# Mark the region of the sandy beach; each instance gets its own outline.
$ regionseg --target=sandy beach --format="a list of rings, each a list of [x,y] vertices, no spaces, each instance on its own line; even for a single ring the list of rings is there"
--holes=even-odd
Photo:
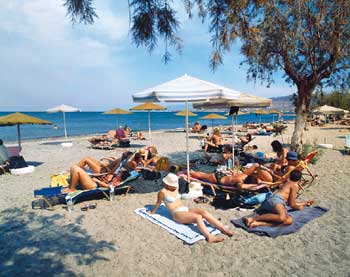
[[[315,199],[316,205],[329,209],[326,214],[309,223],[296,233],[274,239],[258,236],[235,228],[229,221],[251,213],[246,211],[216,209],[208,204],[197,204],[189,200],[185,204],[205,208],[227,225],[234,231],[234,236],[218,244],[209,244],[203,240],[191,246],[187,245],[158,226],[153,224],[134,213],[134,209],[154,204],[157,192],[161,187],[161,181],[145,181],[140,179],[132,183],[137,191],[126,196],[118,196],[115,201],[97,200],[88,203],[97,203],[97,208],[83,212],[79,208],[87,202],[77,204],[73,212],[69,213],[61,206],[56,206],[54,211],[42,210],[32,210],[33,190],[49,186],[51,175],[67,170],[84,156],[99,158],[112,155],[120,156],[124,149],[106,151],[87,148],[89,144],[86,137],[73,138],[74,147],[70,148],[62,148],[60,144],[53,140],[24,141],[22,153],[26,160],[36,166],[35,172],[27,175],[17,176],[7,174],[0,176],[0,276],[7,276],[144,276],[350,276],[350,222],[349,218],[350,206],[350,155],[345,155],[340,151],[345,145],[344,133],[333,127],[317,128],[312,127],[306,132],[305,143],[333,143],[335,150],[324,149],[316,165],[311,165],[312,170],[318,174],[315,184],[302,195],[302,199]],[[183,132],[153,132],[152,145],[156,146],[160,154],[180,163],[185,162],[185,136]],[[271,151],[269,143],[276,138],[272,136],[259,136],[253,142],[263,151]],[[191,158],[199,157],[199,139],[191,137],[190,144]],[[131,151],[151,142],[132,140]],[[283,136],[284,142],[290,141],[293,126],[291,124]]]

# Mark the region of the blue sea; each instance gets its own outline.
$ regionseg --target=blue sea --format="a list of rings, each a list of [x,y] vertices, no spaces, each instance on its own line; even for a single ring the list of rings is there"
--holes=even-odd
[[[108,115],[101,112],[77,112],[75,113],[66,113],[66,123],[68,136],[75,136],[101,133],[105,133],[111,129],[115,129],[117,125],[116,115]],[[62,113],[30,112],[22,112],[26,114],[53,122],[59,128],[55,129],[52,125],[21,125],[21,139],[24,140],[46,138],[53,138],[64,137],[63,118]],[[176,112],[151,112],[151,129],[156,130],[184,128],[185,117],[175,115]],[[134,112],[133,114],[127,115],[118,115],[118,119],[119,125],[123,125],[127,124],[133,130],[148,130],[148,112]],[[3,139],[5,142],[17,140],[17,130],[16,126],[0,127],[0,139]],[[212,120],[199,119],[210,112],[195,112],[198,116],[189,118],[190,126],[197,121],[204,125],[211,126]],[[260,117],[254,114],[239,115],[236,123],[241,124],[247,122],[255,122],[259,123]],[[263,123],[267,123],[277,119],[277,115],[261,115],[261,121]],[[214,120],[214,125],[231,125],[231,116],[224,120]],[[296,117],[293,115],[283,115],[283,120],[291,120]],[[0,112],[0,116],[6,115],[12,112]],[[226,114],[222,112],[221,115]]]

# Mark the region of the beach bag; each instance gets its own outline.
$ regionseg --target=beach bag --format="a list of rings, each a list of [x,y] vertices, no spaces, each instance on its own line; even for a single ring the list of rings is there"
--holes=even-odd
[[[9,158],[10,165],[9,167],[10,169],[14,169],[23,168],[28,166],[23,157],[24,156],[14,156]]]
[[[168,171],[170,166],[169,161],[170,160],[166,157],[162,157],[156,162],[155,169],[158,171]]]
[[[211,204],[213,206],[216,208],[223,209],[229,209],[234,208],[240,206],[240,204],[237,198],[229,197],[226,196],[226,194],[220,194],[215,196]]]
[[[130,141],[128,140],[119,140],[119,147],[130,147]]]
[[[189,193],[189,184],[185,179],[181,178],[179,178],[178,182],[179,186],[178,190],[180,195],[181,194]]]
[[[68,187],[69,185],[68,181],[69,177],[70,177],[68,173],[64,174],[57,174],[53,175],[50,177],[51,181],[50,183],[50,187]]]
[[[160,172],[148,170],[146,169],[141,169],[141,172],[143,179],[148,180],[156,180],[161,178],[161,176]]]

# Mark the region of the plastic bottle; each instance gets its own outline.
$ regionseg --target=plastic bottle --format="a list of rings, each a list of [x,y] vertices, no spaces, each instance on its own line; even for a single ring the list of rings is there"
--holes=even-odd
[[[67,206],[67,210],[70,212],[73,211],[74,208],[73,203],[71,196],[67,195],[65,198]]]
[[[112,185],[110,185],[109,196],[109,200],[112,201],[114,200],[115,192],[115,187]]]

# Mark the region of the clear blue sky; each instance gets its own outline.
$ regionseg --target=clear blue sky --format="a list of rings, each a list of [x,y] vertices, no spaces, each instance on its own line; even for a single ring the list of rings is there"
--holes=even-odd
[[[239,53],[238,47],[233,47],[232,52],[224,58],[225,64],[213,73],[209,67],[209,59],[211,50],[210,39],[206,25],[202,25],[198,20],[188,20],[185,15],[181,1],[176,1],[179,8],[178,18],[182,25],[180,35],[184,42],[184,55],[180,56],[173,51],[173,60],[165,66],[161,61],[164,48],[160,45],[151,55],[145,48],[135,48],[128,33],[129,28],[127,0],[95,0],[95,8],[99,16],[94,25],[72,25],[66,13],[62,0],[0,0],[0,96],[1,94],[0,111],[41,111],[62,103],[78,107],[85,111],[101,111],[117,107],[128,108],[133,106],[131,94],[186,74],[241,91],[267,97],[287,95],[292,93],[296,90],[284,82],[280,75],[276,75],[276,82],[269,88],[259,83],[246,82],[246,70],[238,65],[243,58]]]

